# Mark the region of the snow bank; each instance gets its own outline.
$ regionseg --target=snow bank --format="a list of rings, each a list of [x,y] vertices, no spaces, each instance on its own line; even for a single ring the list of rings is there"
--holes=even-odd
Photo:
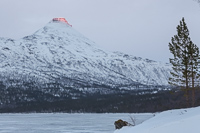
[[[196,107],[196,108],[185,109],[171,110],[163,112],[158,114],[154,117],[148,120],[137,126],[133,127],[125,127],[119,130],[117,130],[113,133],[190,133],[200,133],[200,125],[199,127],[200,119],[200,107]]]

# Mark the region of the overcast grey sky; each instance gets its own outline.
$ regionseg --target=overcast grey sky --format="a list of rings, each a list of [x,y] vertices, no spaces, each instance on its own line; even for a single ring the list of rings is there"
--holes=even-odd
[[[119,51],[141,57],[164,62],[169,62],[168,59],[171,54],[169,53],[168,46],[172,36],[176,34],[176,27],[179,23],[182,17],[184,17],[190,31],[190,36],[193,42],[197,44],[200,48],[200,5],[193,0],[0,0],[0,37],[6,37],[18,39],[31,34],[48,23],[53,17],[65,17],[68,22],[78,31],[95,42],[101,47],[110,51]]]

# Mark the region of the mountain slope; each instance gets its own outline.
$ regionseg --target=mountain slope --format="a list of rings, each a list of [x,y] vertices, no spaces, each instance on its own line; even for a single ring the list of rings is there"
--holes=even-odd
[[[1,73],[0,77],[4,84],[8,86],[12,84],[24,84],[24,82],[33,82],[39,84],[54,82],[67,86],[75,88],[80,88],[84,86],[103,85],[113,87],[137,87],[140,85],[168,85],[168,81],[169,73],[171,69],[170,65],[136,57],[118,52],[108,52],[97,47],[95,43],[91,41],[75,30],[69,24],[64,21],[50,21],[47,25],[31,35],[18,40],[4,38],[0,38],[0,73]],[[16,82],[11,84],[10,81]]]

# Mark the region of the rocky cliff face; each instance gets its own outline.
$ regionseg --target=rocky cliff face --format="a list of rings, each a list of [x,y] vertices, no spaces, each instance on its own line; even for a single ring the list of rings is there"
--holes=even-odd
[[[94,86],[104,86],[124,88],[133,88],[142,85],[168,85],[168,80],[171,68],[170,65],[138,57],[117,52],[109,52],[101,49],[93,42],[75,30],[67,23],[63,21],[50,21],[46,26],[40,29],[31,35],[18,40],[15,40],[7,38],[0,38],[0,79],[5,86],[25,86],[26,83],[30,83],[39,86],[49,83],[56,83],[63,86],[78,89],[92,88],[95,89]]]

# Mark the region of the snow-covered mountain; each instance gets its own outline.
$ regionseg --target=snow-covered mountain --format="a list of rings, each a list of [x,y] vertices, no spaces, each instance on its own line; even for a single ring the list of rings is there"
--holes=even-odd
[[[82,86],[102,85],[114,87],[126,87],[130,86],[132,87],[140,85],[168,85],[168,80],[170,73],[171,65],[162,63],[118,52],[109,52],[101,49],[93,42],[78,32],[64,19],[54,19],[45,26],[37,31],[33,34],[18,40],[15,40],[7,38],[0,38],[0,78],[4,85],[21,85],[27,82],[31,82],[39,84],[54,82],[56,82],[66,86],[78,88]]]

